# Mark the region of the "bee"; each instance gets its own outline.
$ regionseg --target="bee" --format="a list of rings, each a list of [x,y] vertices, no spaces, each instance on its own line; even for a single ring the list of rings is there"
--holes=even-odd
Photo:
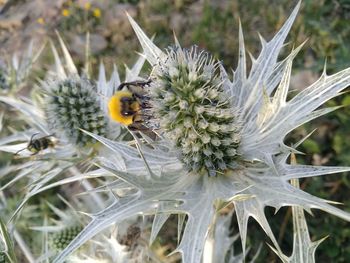
[[[145,92],[144,87],[150,84],[151,80],[141,81],[125,82],[120,84],[117,89],[115,93],[109,101],[108,106],[109,112],[112,119],[126,126],[132,130],[140,130],[140,128],[146,116],[144,111],[150,108],[150,106],[148,102],[149,98]]]
[[[32,135],[28,144],[27,147],[24,148],[16,152],[15,155],[16,155],[20,152],[27,149],[29,151],[33,153],[30,155],[35,155],[44,150],[49,148],[53,148],[56,144],[56,138],[52,136],[54,135],[49,135],[36,139],[33,138],[39,133],[36,133]]]

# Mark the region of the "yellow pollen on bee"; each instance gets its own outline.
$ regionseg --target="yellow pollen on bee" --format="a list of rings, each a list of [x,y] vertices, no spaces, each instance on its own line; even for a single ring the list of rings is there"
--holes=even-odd
[[[108,103],[109,114],[111,118],[115,121],[125,125],[127,126],[131,125],[134,121],[134,115],[126,116],[122,115],[123,107],[121,100],[123,98],[133,98],[133,96],[131,92],[127,91],[118,91],[111,97]],[[130,103],[128,109],[137,112],[140,110],[140,104],[135,100],[134,102]]]

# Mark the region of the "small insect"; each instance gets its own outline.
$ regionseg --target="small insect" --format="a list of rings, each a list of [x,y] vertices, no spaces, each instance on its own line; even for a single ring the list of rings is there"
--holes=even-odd
[[[127,82],[121,83],[118,87],[116,92],[113,96],[109,101],[108,106],[110,115],[112,119],[133,129],[139,130],[136,126],[144,121],[145,114],[144,114],[143,110],[150,108],[148,101],[149,97],[147,97],[144,87],[150,84],[151,80],[145,81],[139,81]]]
[[[56,144],[57,141],[55,137],[52,136],[54,135],[49,135],[36,139],[33,138],[39,133],[36,133],[32,135],[27,147],[24,148],[16,152],[15,155],[16,155],[20,152],[27,149],[29,151],[33,153],[30,155],[35,155],[39,153],[41,151],[49,148],[53,148]]]
[[[127,246],[130,250],[135,246],[137,245],[137,242],[141,236],[141,228],[135,225],[132,225],[128,227],[125,234],[121,237],[119,241],[121,245]]]

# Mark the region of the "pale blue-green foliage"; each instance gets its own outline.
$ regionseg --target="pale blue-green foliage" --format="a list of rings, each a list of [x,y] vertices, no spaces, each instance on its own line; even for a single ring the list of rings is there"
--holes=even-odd
[[[27,159],[22,163],[11,164],[0,171],[1,177],[11,174],[11,177],[1,186],[0,190],[3,190],[14,185],[20,180],[27,180],[28,184],[23,197],[17,208],[13,213],[11,219],[14,219],[29,199],[49,189],[78,181],[82,183],[86,187],[84,179],[86,179],[85,175],[81,174],[73,165],[78,164],[85,163],[90,159],[91,149],[88,149],[83,152],[78,149],[75,144],[68,141],[63,132],[72,132],[72,127],[68,125],[60,127],[68,131],[56,132],[55,137],[59,137],[57,143],[54,147],[40,151],[33,159]],[[70,80],[76,84],[81,84],[82,80],[78,74],[78,70],[74,64],[68,50],[60,37],[58,37],[63,55],[61,58],[53,43],[51,46],[55,61],[54,69],[48,72],[45,80],[40,81],[40,87],[35,87],[32,91],[33,98],[23,99],[19,96],[14,97],[9,94],[3,94],[0,98],[0,102],[8,105],[16,110],[18,114],[16,118],[23,121],[29,126],[22,130],[14,131],[14,133],[0,139],[0,151],[12,153],[18,153],[17,158],[21,157],[28,158],[32,153],[26,149],[31,138],[35,133],[38,138],[54,133],[48,122],[48,117],[43,109],[46,105],[42,99],[43,88],[45,94],[49,94],[56,87],[49,84],[63,83]],[[87,85],[81,87],[80,93],[84,95],[84,102],[89,101],[90,106],[94,106],[94,110],[98,112],[100,117],[105,122],[107,117],[106,98],[111,96],[121,82],[116,67],[114,68],[111,78],[107,80],[104,67],[101,63],[99,73],[99,77],[97,81],[83,82]],[[130,68],[126,67],[126,81],[130,81],[137,78],[144,63],[145,59],[141,56],[137,61],[134,66]],[[120,126],[111,124],[107,127],[103,126],[108,130],[102,134],[116,139],[120,134]],[[78,126],[74,132],[79,132],[89,140],[93,139],[82,133]],[[0,117],[1,120],[0,129],[2,126],[3,113]],[[68,90],[74,95],[71,86]],[[87,69],[84,76],[88,78]],[[63,177],[68,174],[68,178]],[[85,117],[88,116],[85,111]]]
[[[7,227],[3,221],[4,220],[0,219],[0,245],[1,249],[0,256],[0,262],[5,262],[3,263],[10,262],[16,263],[17,261],[13,244],[13,242],[11,239],[8,228]]]
[[[271,248],[281,259],[284,262],[292,263],[307,262],[315,262],[315,253],[318,246],[326,237],[318,241],[312,242],[310,238],[308,228],[305,217],[303,208],[299,207],[292,207],[293,227],[294,232],[293,235],[293,252],[291,256],[287,257],[286,255],[282,255],[272,247]],[[297,188],[299,188],[299,179],[292,179],[291,184]]]
[[[186,168],[177,154],[182,145],[175,146],[160,132],[160,141],[152,142],[147,136],[142,140],[135,136],[136,148],[126,143],[112,141],[94,134],[88,133],[109,148],[111,152],[98,158],[102,169],[116,176],[116,180],[106,186],[123,194],[116,197],[114,203],[99,213],[93,215],[90,223],[54,261],[62,262],[67,255],[112,223],[118,223],[136,214],[155,214],[152,241],[170,214],[187,215],[187,222],[178,225],[183,228],[183,234],[176,252],[180,252],[185,263],[201,262],[205,241],[214,221],[215,216],[222,203],[234,203],[243,249],[243,255],[246,254],[247,222],[251,216],[258,222],[271,240],[276,253],[286,262],[314,262],[313,255],[317,244],[310,242],[301,208],[309,212],[315,207],[350,222],[350,214],[329,204],[329,201],[311,195],[291,184],[289,180],[350,171],[350,167],[327,167],[287,164],[287,159],[291,153],[299,151],[284,144],[284,138],[288,133],[302,124],[334,110],[334,108],[317,109],[326,101],[339,95],[350,83],[350,67],[329,77],[325,70],[319,80],[287,101],[292,62],[300,47],[293,50],[285,59],[278,61],[278,56],[299,9],[299,3],[278,33],[268,42],[261,38],[262,48],[260,55],[256,59],[252,58],[252,67],[249,74],[246,69],[246,54],[241,28],[239,35],[239,57],[238,66],[231,79],[222,66],[221,71],[225,77],[223,87],[238,113],[237,118],[240,124],[240,144],[237,151],[241,159],[237,168],[225,170],[225,174],[214,177],[203,176]],[[289,258],[284,256],[271,229],[264,212],[266,205],[278,209],[283,206],[300,207],[295,212],[295,239],[293,255]],[[155,68],[167,59],[167,55],[153,43],[131,17],[128,17],[139,39],[148,62]]]
[[[30,41],[27,50],[21,54],[20,59],[16,53],[12,55],[11,59],[3,57],[0,60],[0,93],[5,94],[9,94],[14,95],[16,91],[20,88],[22,88],[30,74],[33,65],[39,57],[45,46],[45,44],[40,46],[37,52],[33,52],[33,48],[34,44],[33,41]]]

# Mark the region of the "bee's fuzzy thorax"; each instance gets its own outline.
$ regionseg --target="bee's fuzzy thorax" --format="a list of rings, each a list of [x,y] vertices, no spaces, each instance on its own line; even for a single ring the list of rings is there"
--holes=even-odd
[[[121,100],[124,98],[128,98],[133,102],[129,104],[131,110],[134,112],[138,112],[140,109],[140,105],[137,100],[133,98],[133,94],[130,91],[124,90],[121,91],[117,91],[110,99],[108,103],[109,114],[112,119],[117,122],[127,126],[131,125],[134,121],[134,115],[123,115],[123,105]]]

